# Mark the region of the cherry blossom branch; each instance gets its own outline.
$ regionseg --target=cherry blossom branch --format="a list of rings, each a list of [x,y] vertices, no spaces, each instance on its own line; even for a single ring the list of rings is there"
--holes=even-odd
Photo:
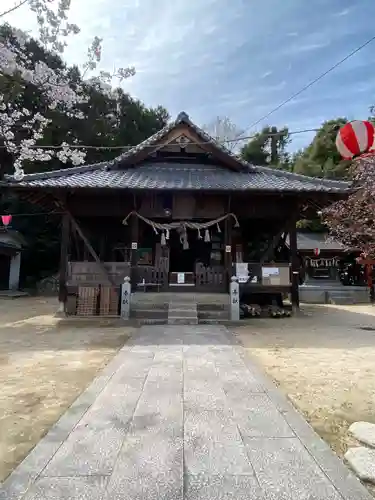
[[[0,13],[0,18],[4,17],[4,16],[9,14],[16,10],[27,3],[30,0],[22,0],[17,4],[6,11]]]
[[[20,30],[13,29],[9,36],[0,38],[0,73],[7,78],[16,78],[22,82],[35,86],[42,96],[44,112],[57,109],[70,118],[85,119],[80,107],[88,98],[85,92],[85,85],[90,85],[118,102],[115,114],[121,113],[118,90],[112,90],[111,82],[116,77],[120,82],[136,73],[134,67],[115,69],[113,73],[103,72],[79,85],[71,86],[67,68],[53,69],[42,61],[34,61],[30,48],[30,41],[28,36]],[[18,107],[16,103],[5,102],[5,97],[0,93],[0,130],[3,142],[7,150],[14,158],[15,177],[21,179],[24,174],[23,163],[34,161],[48,161],[54,157],[65,163],[69,160],[75,165],[85,162],[85,150],[73,150],[64,142],[59,152],[50,149],[38,148],[37,142],[41,140],[50,121],[40,113],[33,114],[30,110]],[[77,25],[68,23],[67,18],[71,0],[22,0],[11,9],[0,15],[4,16],[27,3],[36,16],[39,27],[39,40],[45,49],[56,53],[63,53],[68,36],[78,34],[80,30]],[[102,49],[102,39],[96,36],[88,50],[88,60],[83,66],[83,77],[97,69],[101,59]],[[57,5],[56,12],[50,8],[49,4]],[[116,116],[107,118],[116,122]],[[22,134],[16,133],[22,130]]]

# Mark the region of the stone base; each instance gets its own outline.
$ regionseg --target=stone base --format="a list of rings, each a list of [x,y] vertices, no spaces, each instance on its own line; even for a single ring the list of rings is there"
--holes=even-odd
[[[318,304],[365,304],[370,302],[368,287],[363,287],[336,285],[338,284],[333,285],[329,283],[321,283],[318,285],[305,284],[299,287],[300,301],[305,303]]]

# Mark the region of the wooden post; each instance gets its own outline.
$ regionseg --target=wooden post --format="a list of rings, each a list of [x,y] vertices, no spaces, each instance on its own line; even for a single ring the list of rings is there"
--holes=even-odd
[[[226,219],[224,229],[224,264],[226,272],[227,280],[227,287],[229,287],[230,282],[232,275],[232,222],[230,219]]]
[[[291,272],[291,277],[292,281],[291,286],[291,296],[292,308],[293,312],[298,312],[300,304],[299,301],[299,264],[297,244],[296,220],[294,217],[290,224],[289,237],[290,252]]]
[[[229,291],[232,274],[232,227],[233,221],[232,223],[232,218],[226,218],[224,226],[224,264],[226,272],[226,277],[227,283],[226,285],[228,293]],[[230,213],[231,207],[231,198],[229,195],[227,202],[227,213]]]
[[[59,283],[59,293],[58,297],[59,303],[59,307],[58,312],[65,313],[65,306],[67,299],[67,288],[66,284],[67,278],[68,254],[69,244],[70,222],[69,213],[64,213],[62,217],[61,239],[60,256]]]
[[[230,289],[230,320],[233,321],[237,321],[240,319],[239,296],[239,285],[238,280],[236,276],[232,276],[231,278]]]
[[[130,278],[125,276],[124,281],[124,282],[121,287],[121,305],[120,314],[122,318],[126,320],[129,319],[130,315],[130,299],[131,291]]]
[[[139,233],[139,220],[137,215],[133,214],[131,218],[131,270],[130,274],[131,280],[131,290],[134,291],[136,290],[137,282],[136,284],[137,278],[136,268],[137,258],[138,243]]]

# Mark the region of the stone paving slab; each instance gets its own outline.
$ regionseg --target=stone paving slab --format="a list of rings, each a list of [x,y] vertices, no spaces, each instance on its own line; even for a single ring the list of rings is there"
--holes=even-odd
[[[96,477],[71,477],[49,478],[42,478],[29,490],[23,500],[69,500],[73,499],[86,500],[102,500],[106,490],[108,482],[108,478],[95,476]]]
[[[285,439],[281,438],[265,439],[253,438],[244,438],[249,458],[254,467],[255,473],[263,490],[267,492],[270,498],[288,500],[307,498],[314,500],[342,500],[341,496],[335,487],[328,481],[326,476],[298,439],[292,438]]]
[[[229,500],[287,500],[291,499],[328,500],[371,500],[369,493],[332,452],[251,359],[224,326],[212,325],[185,326],[159,325],[142,327],[5,482],[0,490],[0,500],[144,500]]]
[[[375,450],[364,447],[359,447],[349,448],[345,455],[345,458],[356,473],[362,480],[371,482],[371,483],[375,484]]]
[[[355,422],[349,427],[348,431],[359,441],[375,449],[375,424],[368,422]]]

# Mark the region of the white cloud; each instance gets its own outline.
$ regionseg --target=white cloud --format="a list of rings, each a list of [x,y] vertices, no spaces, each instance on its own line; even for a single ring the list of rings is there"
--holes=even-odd
[[[341,17],[346,16],[350,13],[352,9],[347,8],[345,9],[344,9],[334,13],[334,16],[337,17]]]
[[[229,9],[227,0],[192,0],[112,0],[109,5],[107,0],[72,0],[69,20],[78,24],[82,30],[78,36],[71,38],[65,56],[69,63],[82,64],[86,57],[87,48],[95,35],[104,38],[102,69],[111,71],[114,67],[134,65],[138,74],[124,83],[124,89],[149,105],[163,104],[173,115],[184,109],[198,122],[207,122],[217,115],[227,115],[241,127],[245,128],[295,92],[341,56],[352,43],[349,34],[354,35],[365,30],[365,23],[350,19],[349,9],[338,10],[339,0],[332,2],[321,1],[319,10],[300,0],[250,2],[242,0],[232,0]],[[310,121],[311,107],[323,117],[330,118],[340,104],[344,115],[352,110],[359,96],[372,104],[372,88],[362,73],[372,64],[372,53],[363,51],[288,106],[282,108],[265,121],[288,123],[296,119],[304,129]],[[10,23],[36,33],[36,22],[24,7],[7,17]],[[355,80],[348,82],[343,75],[354,70],[361,72],[357,79],[357,93],[355,89]],[[0,0],[0,11],[12,5],[15,0]],[[347,98],[329,99],[338,94]],[[372,29],[371,15],[369,19],[368,31]],[[375,0],[362,0],[369,5]]]

